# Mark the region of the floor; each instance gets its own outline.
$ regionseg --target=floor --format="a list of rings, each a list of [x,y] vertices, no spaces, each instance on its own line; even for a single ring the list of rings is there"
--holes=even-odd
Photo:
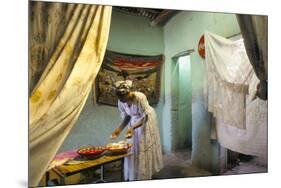
[[[266,173],[267,171],[267,166],[263,165],[262,166],[257,158],[252,158],[252,157],[248,159],[242,158],[240,158],[240,160],[236,165],[231,168],[227,169],[228,170],[221,175],[233,175],[242,174],[259,173]]]
[[[191,164],[191,151],[181,151],[173,153],[164,155],[164,167],[161,171],[154,175],[152,179],[161,179],[182,178],[193,177],[212,176],[212,173],[202,169],[196,167]],[[267,167],[258,165],[254,160],[249,160],[245,161],[241,161],[232,167],[226,170],[222,175],[246,174],[249,173],[263,173],[267,172]],[[116,163],[112,166],[105,167],[105,172],[106,176],[103,178],[108,182],[121,182],[121,172],[120,174],[121,164]],[[92,178],[92,175],[91,178],[83,182],[86,183],[100,183],[97,178]],[[99,177],[98,173],[93,177]]]
[[[158,173],[153,176],[153,179],[163,179],[178,178],[182,178],[200,176],[208,176],[212,175],[211,173],[205,170],[197,168],[191,164],[191,152],[189,151],[180,151],[178,152],[172,153],[164,155],[164,168]]]

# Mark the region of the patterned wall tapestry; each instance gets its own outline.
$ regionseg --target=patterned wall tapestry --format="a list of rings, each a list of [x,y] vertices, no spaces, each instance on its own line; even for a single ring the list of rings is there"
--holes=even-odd
[[[150,56],[130,55],[107,51],[101,68],[98,74],[95,85],[95,91],[96,99],[99,104],[104,104],[116,106],[117,104],[117,97],[115,96],[113,84],[117,81],[121,80],[128,79],[133,81],[133,90],[142,92],[147,96],[148,100],[151,105],[157,104],[159,100],[160,90],[161,69],[164,58],[164,55]]]

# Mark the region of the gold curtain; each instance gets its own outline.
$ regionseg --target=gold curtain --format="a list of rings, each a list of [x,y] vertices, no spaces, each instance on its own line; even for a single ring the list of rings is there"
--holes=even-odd
[[[48,9],[50,14],[37,15],[35,10],[32,15],[33,17],[40,16],[43,20],[52,15],[53,20],[60,19],[63,13],[67,15],[65,19],[66,23],[62,25],[63,29],[56,29],[61,26],[59,20],[44,34],[43,25],[37,25],[34,30],[41,29],[41,31],[31,31],[31,34],[38,33],[42,34],[43,38],[48,40],[41,40],[37,44],[35,38],[40,35],[30,35],[31,54],[42,51],[44,55],[38,56],[30,56],[31,67],[37,63],[41,63],[45,67],[31,94],[29,102],[29,110],[30,114],[29,121],[29,186],[37,186],[40,180],[52,159],[75,123],[85,103],[93,83],[102,63],[108,39],[111,16],[111,6],[103,6],[75,4],[68,4],[51,6],[50,3],[36,2],[32,2],[38,13],[42,13],[44,9]],[[58,12],[57,16],[51,14],[52,13],[52,7]],[[48,60],[46,66],[41,60]],[[33,81],[34,74],[30,76],[30,80]],[[36,43],[37,47],[32,48]]]
[[[76,5],[74,4],[60,3],[56,3],[38,2],[30,1],[29,33],[29,57],[30,61],[29,66],[29,95],[40,78],[46,66],[60,39],[64,33],[70,20],[72,14],[75,9]]]

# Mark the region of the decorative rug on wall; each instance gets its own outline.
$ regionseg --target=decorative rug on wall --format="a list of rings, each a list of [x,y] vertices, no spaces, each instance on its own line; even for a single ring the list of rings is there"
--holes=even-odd
[[[124,54],[111,51],[107,51],[101,68],[99,72],[95,83],[93,89],[93,94],[96,99],[97,103],[102,104],[117,106],[117,98],[115,95],[113,84],[117,81],[128,79],[133,81],[133,91],[139,91],[145,94],[150,104],[153,105],[157,104],[159,100],[160,91],[161,69],[163,63],[164,57],[163,55],[149,56]]]

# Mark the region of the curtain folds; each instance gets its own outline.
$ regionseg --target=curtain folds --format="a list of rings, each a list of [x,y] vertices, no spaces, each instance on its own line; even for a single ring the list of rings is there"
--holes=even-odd
[[[248,82],[250,76],[253,69],[248,59],[243,45],[243,41],[234,42],[214,34],[207,32],[205,34],[207,81],[207,92],[208,110],[213,113],[215,117],[221,116],[224,122],[237,128],[245,129],[245,123],[246,95],[249,91]]]
[[[108,39],[111,16],[111,6],[103,6],[74,4],[33,2],[31,4],[32,14],[31,19],[30,52],[30,88],[34,85],[29,102],[29,110],[30,114],[29,121],[29,186],[37,186],[47,167],[75,123],[85,103],[93,83],[102,63]],[[43,24],[48,20],[47,26]],[[38,75],[41,75],[39,80]]]
[[[211,112],[214,116],[214,122],[217,141],[224,147],[234,151],[250,155],[258,156],[264,159],[267,159],[267,101],[254,98],[257,86],[260,80],[257,77],[249,60],[242,40],[238,41],[232,41],[211,33],[205,32],[205,41],[206,57],[205,61],[207,74],[206,73],[205,92],[205,101],[209,112]],[[214,134],[212,134],[210,138],[214,138]]]
[[[262,16],[244,15],[238,14],[236,16],[240,27],[241,33],[244,39],[244,42],[247,54],[252,65],[256,75],[260,81],[257,92],[258,97],[263,100],[267,100],[267,91],[268,69],[268,20],[267,16]]]
[[[33,2],[31,0],[30,4],[29,41],[29,61],[30,59],[29,68],[29,95],[33,89],[40,78],[44,70],[47,65],[51,55],[55,49],[60,39],[64,33],[72,14],[73,14],[74,9],[77,5],[73,4],[59,3]]]

